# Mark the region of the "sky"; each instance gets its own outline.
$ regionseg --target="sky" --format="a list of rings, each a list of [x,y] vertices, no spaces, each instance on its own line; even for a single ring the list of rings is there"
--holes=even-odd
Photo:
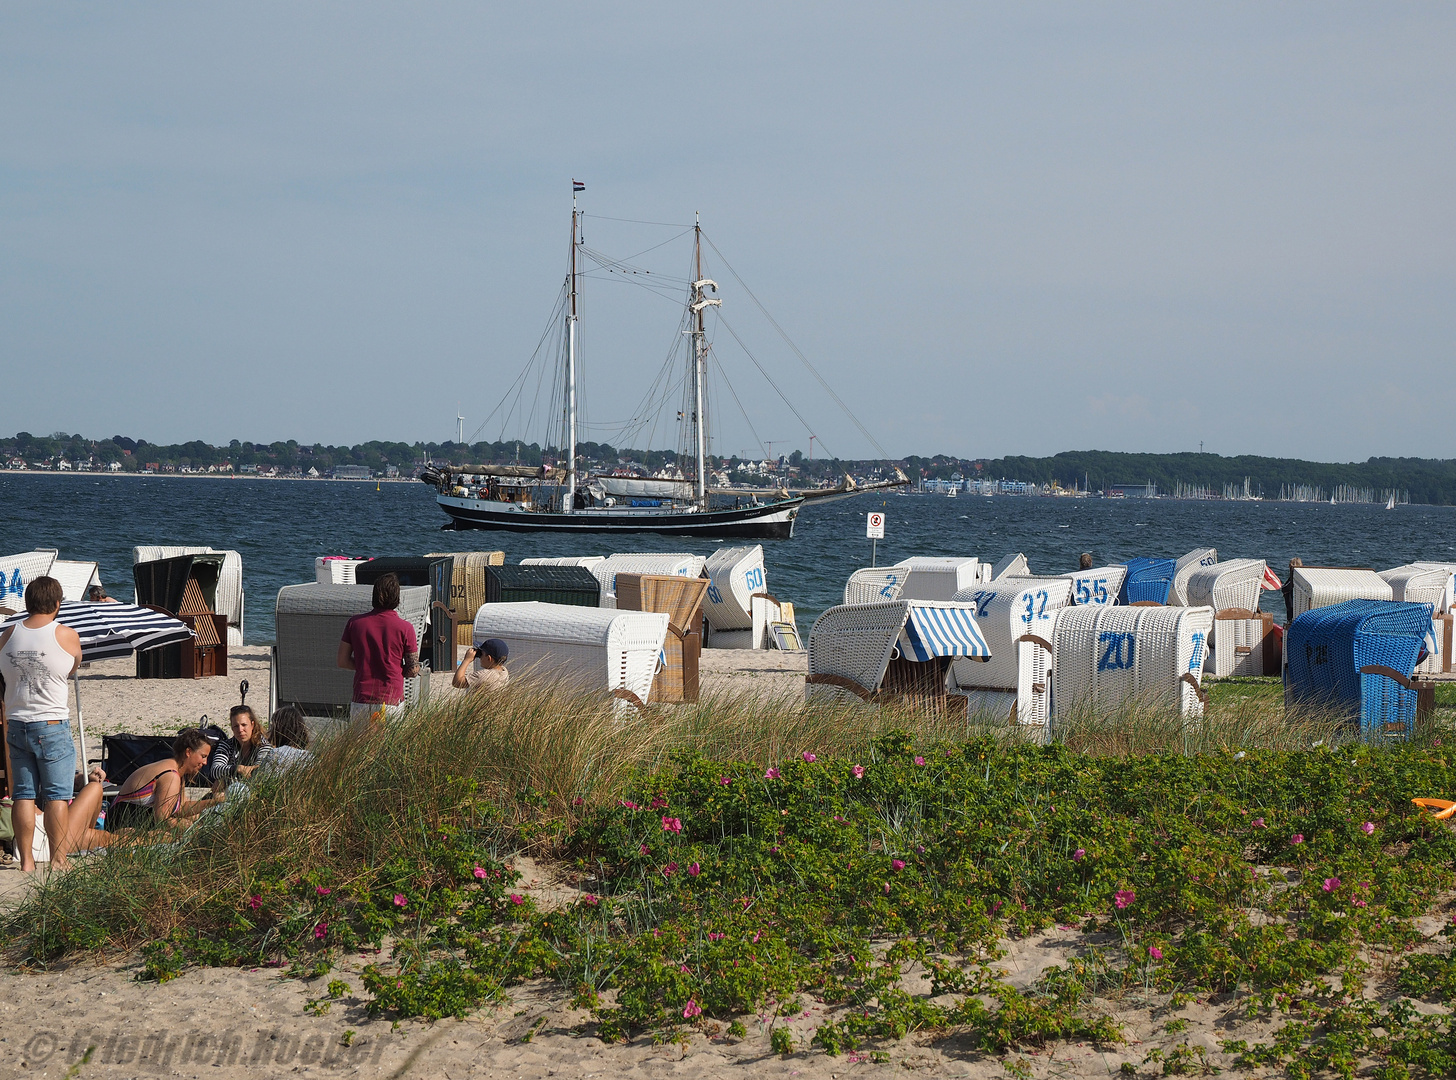
[[[585,244],[659,276],[589,275],[581,282],[584,438],[615,442],[675,344],[695,213],[717,250],[706,257],[724,306],[711,316],[715,452],[806,451],[855,459],[879,454],[728,273],[723,257],[885,452],[991,457],[1082,449],[1248,453],[1343,461],[1382,455],[1454,457],[1451,416],[1456,365],[1456,6],[1439,4],[413,4],[0,4],[0,432],[125,434],[155,442],[441,440],[455,437],[458,409],[475,438],[532,437],[493,414],[543,338],[568,265],[572,179],[580,179]],[[655,442],[677,445],[670,415]]]

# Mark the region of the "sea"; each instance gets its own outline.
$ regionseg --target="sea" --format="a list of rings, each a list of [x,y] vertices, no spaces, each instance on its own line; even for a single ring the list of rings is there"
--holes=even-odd
[[[794,604],[800,630],[806,634],[819,613],[838,602],[849,573],[872,564],[872,543],[866,536],[867,513],[885,514],[885,538],[874,545],[873,560],[881,566],[912,556],[975,556],[990,562],[1022,551],[1036,574],[1054,574],[1076,569],[1081,552],[1091,552],[1097,566],[1137,557],[1175,557],[1195,548],[1214,547],[1221,558],[1264,558],[1282,578],[1293,555],[1308,565],[1386,568],[1419,560],[1456,561],[1456,507],[1308,503],[899,494],[879,492],[803,508],[791,540],[764,542],[766,590]],[[583,536],[445,530],[433,488],[420,482],[106,476],[0,472],[0,556],[36,548],[56,548],[64,559],[97,560],[106,589],[119,600],[132,600],[132,547],[139,545],[203,545],[240,551],[246,592],[245,639],[252,645],[273,641],[275,600],[280,587],[314,580],[314,559],[321,555],[380,556],[419,555],[434,551],[504,550],[509,563],[523,558],[637,552],[711,553],[720,543],[646,534]],[[1282,598],[1265,592],[1264,608],[1283,620]]]

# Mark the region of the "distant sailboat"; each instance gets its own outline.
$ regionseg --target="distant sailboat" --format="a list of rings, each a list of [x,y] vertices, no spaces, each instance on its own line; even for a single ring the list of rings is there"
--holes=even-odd
[[[1396,505],[1396,500],[1395,495],[1393,492],[1389,497],[1385,509],[1388,510],[1393,510]]]

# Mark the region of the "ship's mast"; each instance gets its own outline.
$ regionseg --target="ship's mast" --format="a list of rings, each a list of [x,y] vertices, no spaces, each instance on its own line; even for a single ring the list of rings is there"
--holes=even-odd
[[[577,427],[576,384],[577,265],[578,227],[578,215],[576,194],[573,190],[573,201],[569,288],[569,301],[566,317],[567,356],[566,361],[566,395],[567,483],[562,510],[568,514],[574,509],[577,480],[576,455]]]
[[[707,432],[704,411],[704,387],[707,353],[704,310],[707,306],[721,306],[721,299],[705,298],[704,291],[706,287],[716,292],[716,282],[703,277],[702,267],[700,226],[695,217],[694,280],[691,293],[692,331],[692,355],[695,401],[693,420],[696,438],[697,480],[697,500],[703,509],[707,510],[706,455]]]

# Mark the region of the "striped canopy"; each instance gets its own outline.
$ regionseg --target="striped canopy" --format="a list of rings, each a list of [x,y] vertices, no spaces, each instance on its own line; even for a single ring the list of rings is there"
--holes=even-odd
[[[190,639],[194,633],[183,621],[142,606],[119,603],[62,601],[56,621],[77,631],[82,648],[82,660],[86,662],[121,657]],[[0,622],[0,631],[28,618],[28,613],[19,613]]]
[[[972,607],[937,607],[912,605],[899,640],[902,654],[924,663],[934,657],[990,658],[991,651],[972,615]]]

